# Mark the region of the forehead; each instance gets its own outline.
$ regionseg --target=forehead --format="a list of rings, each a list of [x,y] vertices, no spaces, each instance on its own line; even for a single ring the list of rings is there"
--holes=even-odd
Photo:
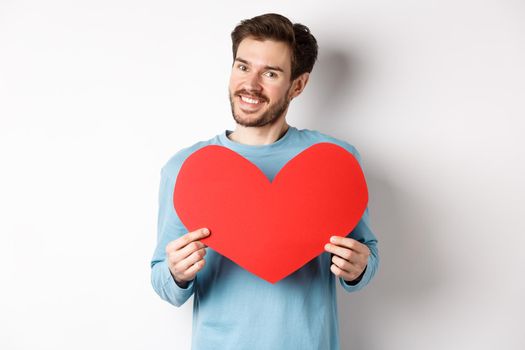
[[[291,50],[285,42],[270,40],[262,40],[264,41],[257,40],[251,37],[244,38],[239,45],[237,51],[236,58],[241,58],[249,62],[251,65],[264,67],[265,66],[278,66],[282,68],[288,73],[291,69]]]

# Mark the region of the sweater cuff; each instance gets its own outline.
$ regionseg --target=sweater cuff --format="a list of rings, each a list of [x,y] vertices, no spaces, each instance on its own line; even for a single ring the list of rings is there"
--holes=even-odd
[[[351,292],[357,291],[361,289],[365,286],[366,286],[369,280],[371,279],[373,270],[370,265],[371,263],[371,257],[370,255],[368,262],[367,266],[366,266],[364,271],[358,279],[358,281],[349,282],[345,281],[342,277],[339,277],[340,282],[343,287],[346,291]]]
[[[162,273],[163,285],[163,289],[166,294],[171,296],[181,305],[190,297],[193,292],[194,283],[195,279],[191,280],[185,288],[180,287],[176,282],[169,269],[167,262],[164,261],[160,263],[164,264],[161,269]]]
[[[363,278],[368,268],[368,265],[366,265],[364,270],[363,271],[357,278],[352,281],[348,281],[343,279],[344,282],[349,286],[354,286],[358,284]]]

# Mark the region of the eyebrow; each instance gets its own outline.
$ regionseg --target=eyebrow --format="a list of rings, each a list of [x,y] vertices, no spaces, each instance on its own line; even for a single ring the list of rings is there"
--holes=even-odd
[[[275,66],[271,66],[267,65],[263,68],[268,69],[283,72],[284,74],[284,70],[282,68]],[[246,60],[238,57],[234,60],[237,61],[244,63],[248,65],[252,65]]]

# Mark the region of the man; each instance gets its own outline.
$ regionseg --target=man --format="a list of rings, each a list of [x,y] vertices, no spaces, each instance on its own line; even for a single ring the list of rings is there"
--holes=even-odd
[[[231,33],[234,59],[229,86],[229,96],[236,127],[234,131],[227,130],[207,141],[197,143],[176,153],[162,168],[159,198],[158,241],[152,260],[152,285],[161,298],[176,306],[181,305],[194,294],[192,349],[257,349],[274,350],[283,349],[320,350],[339,349],[339,337],[336,298],[336,280],[348,292],[357,291],[369,283],[378,266],[377,240],[369,227],[367,209],[355,229],[345,237],[333,237],[327,244],[324,253],[281,281],[271,284],[247,271],[199,242],[210,233],[206,227],[188,233],[173,208],[173,190],[179,169],[186,158],[198,149],[208,145],[222,145],[238,153],[259,167],[271,181],[288,161],[308,147],[319,142],[331,142],[342,146],[360,160],[357,150],[349,144],[318,132],[305,129],[300,130],[287,124],[285,119],[290,101],[301,94],[307,83],[317,56],[317,42],[306,26],[292,23],[285,17],[277,14],[266,14],[242,21]],[[250,249],[250,242],[246,242],[246,249]]]

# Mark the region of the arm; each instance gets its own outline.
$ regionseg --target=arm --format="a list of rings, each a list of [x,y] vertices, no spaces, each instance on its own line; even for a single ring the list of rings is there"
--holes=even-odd
[[[179,219],[174,209],[172,196],[176,177],[169,173],[166,167],[163,167],[161,171],[161,178],[159,190],[159,204],[157,230],[157,244],[151,262],[151,282],[154,290],[162,299],[177,307],[181,306],[192,294],[194,290],[194,280],[189,281],[178,284],[171,272],[167,256],[167,252],[168,243],[182,237],[186,233],[186,229]]]
[[[379,258],[377,246],[377,239],[369,227],[368,210],[367,208],[359,223],[347,237],[339,237],[327,247],[327,250],[333,254],[331,270],[338,277],[341,284],[346,291],[351,292],[358,291],[367,285],[376,273],[379,263]]]
[[[379,263],[379,257],[376,238],[370,227],[368,206],[356,226],[345,238],[341,237],[335,237],[335,240],[326,245],[325,250],[333,254],[331,268],[332,273],[338,277],[341,284],[346,291],[351,292],[359,290],[366,286],[371,280],[377,271]],[[360,154],[354,147],[346,143],[342,143],[343,147],[353,154],[362,167]]]

